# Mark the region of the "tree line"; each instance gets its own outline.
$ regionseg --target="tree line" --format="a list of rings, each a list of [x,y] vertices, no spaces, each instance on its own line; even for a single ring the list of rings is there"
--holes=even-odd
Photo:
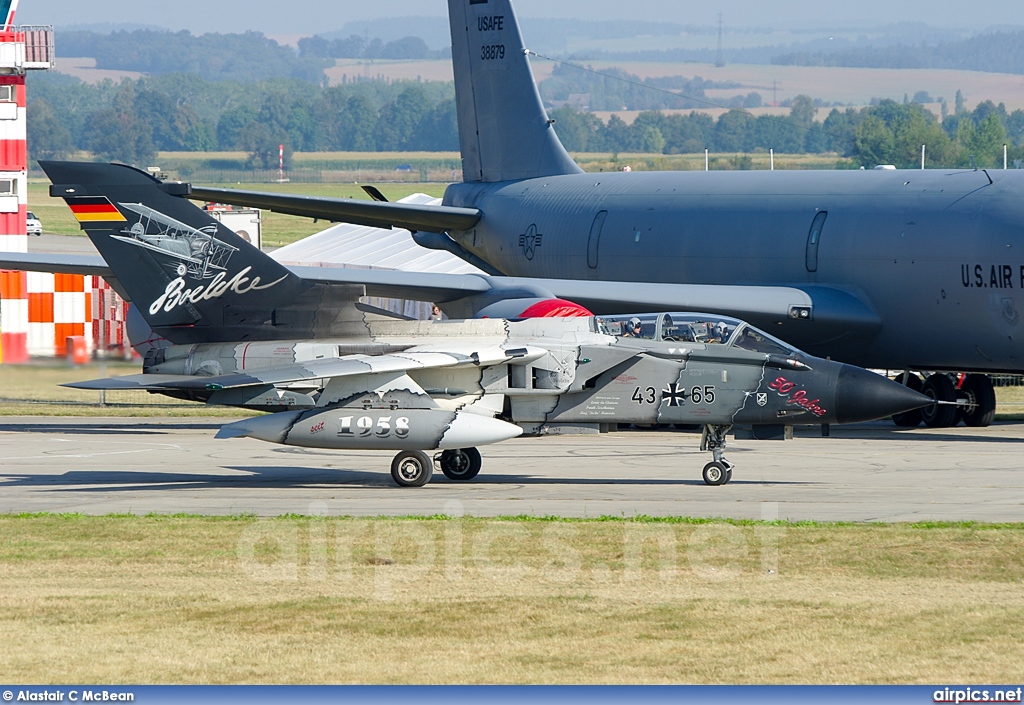
[[[788,116],[753,115],[745,110],[729,110],[716,120],[707,114],[693,111],[685,115],[643,111],[630,126],[614,115],[606,124],[594,115],[566,106],[551,112],[559,136],[570,151],[593,152],[641,152],[675,154],[704,152],[751,153],[773,149],[779,153],[837,153],[847,160],[842,166],[871,168],[880,164],[892,164],[902,168],[920,167],[921,145],[926,145],[926,167],[950,167],[971,165],[992,166],[1001,164],[1003,144],[1010,145],[1010,159],[1024,159],[1024,110],[1007,111],[1006,105],[985,101],[972,111],[962,110],[941,120],[919,103],[884,100],[869,108],[833,108],[820,122],[816,118],[819,111],[808,96],[795,97]]]
[[[285,144],[286,156],[295,151],[457,151],[459,146],[453,83],[361,81],[330,87],[277,79],[253,83],[205,80],[198,76],[181,74],[90,85],[62,74],[32,74],[28,80],[29,147],[32,158],[61,158],[79,150],[93,153],[98,159],[144,165],[151,163],[157,151],[243,151],[249,154],[249,168],[275,168],[279,144]],[[918,102],[886,100],[868,108],[834,108],[826,114],[807,95],[792,99],[788,116],[756,116],[744,110],[729,110],[716,119],[696,111],[685,114],[645,111],[630,125],[615,115],[605,123],[593,114],[567,105],[550,112],[559,136],[570,151],[591,152],[700,153],[706,148],[715,152],[746,153],[771,150],[781,153],[838,153],[849,167],[893,164],[902,167],[919,166],[921,144],[927,144],[927,166],[939,167],[1001,164],[1003,143],[1012,145],[1011,159],[1024,159],[1024,112],[987,101],[967,112],[959,95],[954,111],[940,119]]]
[[[276,168],[279,144],[285,145],[287,155],[294,151],[458,151],[458,139],[453,83],[360,81],[329,87],[278,79],[254,83],[207,81],[195,75],[180,74],[89,85],[66,75],[33,73],[28,80],[28,138],[31,158],[60,158],[78,150],[91,152],[101,159],[136,164],[150,163],[157,151],[243,151],[249,153],[249,168]]]

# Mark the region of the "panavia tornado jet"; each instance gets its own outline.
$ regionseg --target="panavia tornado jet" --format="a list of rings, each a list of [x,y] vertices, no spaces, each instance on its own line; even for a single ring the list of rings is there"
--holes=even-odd
[[[733,467],[724,454],[730,428],[859,422],[913,409],[930,402],[930,398],[864,369],[809,356],[742,321],[725,316],[694,313],[634,316],[412,321],[358,303],[368,287],[335,280],[336,271],[285,267],[257,250],[184,198],[179,184],[165,184],[130,166],[43,162],[55,195],[65,198],[105,261],[78,265],[78,270],[107,275],[133,304],[150,328],[142,374],[71,385],[87,389],[137,389],[209,403],[259,409],[270,413],[223,426],[218,438],[248,437],[305,448],[398,450],[391,467],[396,484],[419,486],[430,480],[435,463],[452,480],[471,480],[482,468],[478,447],[561,425],[696,424],[703,427],[702,447],[713,455],[703,470],[704,481],[715,486],[730,481]]]

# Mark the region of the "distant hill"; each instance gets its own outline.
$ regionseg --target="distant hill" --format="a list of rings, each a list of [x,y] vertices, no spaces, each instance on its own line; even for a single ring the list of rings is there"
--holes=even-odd
[[[567,50],[569,39],[573,37],[589,39],[616,39],[643,36],[675,35],[696,29],[679,24],[638,20],[621,22],[568,19],[542,19],[520,18],[520,24],[528,46],[536,51],[547,52],[563,52]],[[341,30],[323,33],[324,39],[343,39],[355,35],[387,42],[410,36],[421,37],[431,49],[440,50],[449,48],[451,43],[448,18],[439,17],[407,17],[347,22]]]
[[[197,75],[209,80],[259,81],[274,78],[290,78],[318,82],[322,80],[323,70],[332,62],[318,57],[299,57],[291,47],[283,46],[259,33],[193,35],[187,31],[174,32],[153,30],[118,31],[107,33],[88,31],[63,31],[58,34],[57,43],[59,55],[75,57],[94,57],[97,68],[140,72],[152,75],[187,73]]]
[[[605,69],[599,73],[561,65],[555,67],[552,76],[538,84],[542,97],[550,106],[561,106],[567,104],[590,111],[649,110],[671,110],[704,108],[711,104],[705,97],[705,89],[737,89],[742,87],[739,83],[710,81],[699,77],[672,76],[656,78],[643,78],[615,68]],[[761,102],[759,97],[756,103],[745,107],[759,107]],[[735,107],[743,107],[743,97]]]
[[[123,31],[130,32],[138,30],[148,30],[162,32],[167,32],[172,31],[163,26],[138,23],[107,23],[102,22],[98,23],[65,25],[57,24],[55,29],[59,32],[92,32],[100,34],[108,34],[115,31]]]
[[[1002,32],[978,35],[965,40],[928,44],[865,48],[833,53],[811,52],[797,52],[778,55],[771,62],[778,65],[821,66],[867,68],[914,68],[953,69],[1003,73],[1024,74],[1024,31]]]
[[[870,55],[906,45],[952,43],[965,39],[969,33],[933,27],[917,23],[901,23],[867,29],[843,28],[834,31],[827,28],[814,31],[789,32],[781,35],[795,41],[767,43],[775,39],[769,29],[726,32],[723,43],[723,60],[729,64],[771,64],[780,56],[816,57],[819,62],[809,65],[824,65],[828,57],[854,52]],[[696,45],[674,48],[607,49],[598,45],[574,53],[571,57],[576,60],[596,60],[630,62],[713,63],[718,59],[715,35],[707,35],[703,46]],[[751,41],[752,36],[766,43]]]

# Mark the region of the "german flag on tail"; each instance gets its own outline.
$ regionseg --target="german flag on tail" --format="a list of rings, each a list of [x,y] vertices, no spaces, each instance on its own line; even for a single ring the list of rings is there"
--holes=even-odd
[[[123,222],[127,220],[106,197],[76,197],[65,199],[76,218],[81,223],[104,222]]]

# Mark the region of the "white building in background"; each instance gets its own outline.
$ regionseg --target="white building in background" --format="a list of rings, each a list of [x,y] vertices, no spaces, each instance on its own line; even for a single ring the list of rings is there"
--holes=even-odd
[[[448,252],[423,248],[414,241],[410,232],[404,229],[387,229],[347,224],[339,224],[270,253],[271,257],[286,265],[380,269],[421,272],[464,274],[484,274],[479,269]],[[423,302],[365,297],[366,303],[417,319],[429,319],[432,302]],[[419,193],[399,200],[398,203],[441,206],[441,200]]]

